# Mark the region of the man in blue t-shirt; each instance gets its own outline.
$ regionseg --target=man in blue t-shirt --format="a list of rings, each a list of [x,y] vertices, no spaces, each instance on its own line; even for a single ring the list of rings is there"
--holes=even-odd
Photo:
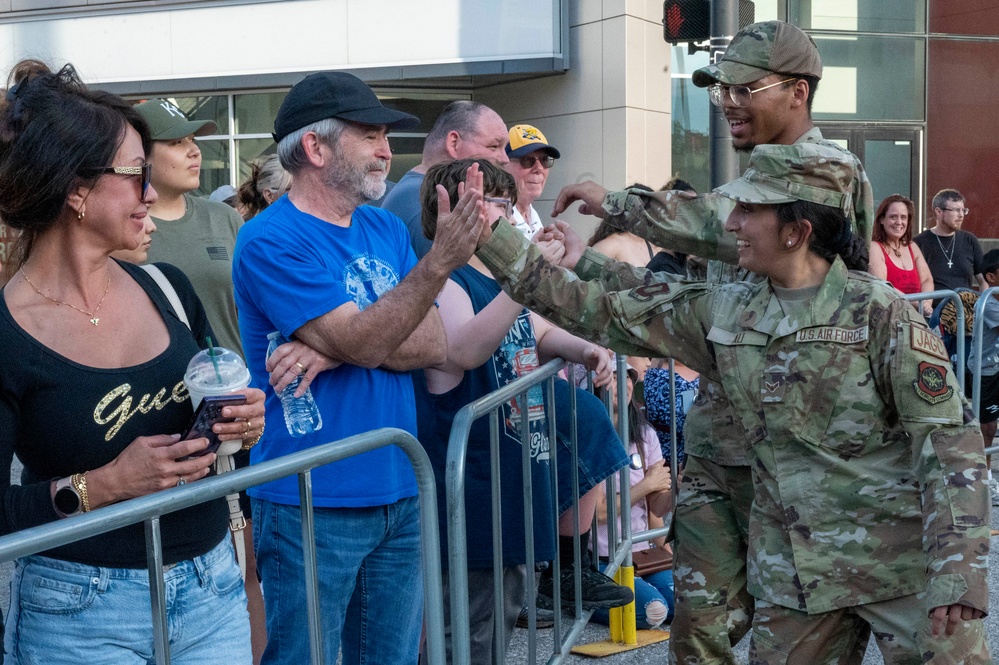
[[[479,194],[473,187],[451,211],[442,206],[438,239],[423,260],[415,260],[404,224],[392,214],[363,204],[382,195],[390,153],[387,130],[415,126],[416,117],[383,107],[369,87],[355,77],[338,71],[307,76],[288,93],[276,116],[274,136],[282,165],[295,177],[292,191],[244,226],[238,238],[232,267],[241,334],[253,385],[266,391],[268,429],[250,459],[256,463],[381,427],[398,427],[416,435],[415,403],[410,369],[441,363],[446,358],[446,337],[433,301],[452,270],[468,262],[484,224]],[[409,460],[397,446],[387,446],[312,471],[320,608],[326,662],[334,663],[341,648],[343,663],[416,663],[422,620],[422,584],[417,486]],[[269,639],[262,663],[303,663],[310,659],[297,477],[290,477],[250,489],[257,559],[264,590]],[[278,392],[301,376],[300,394],[309,387],[321,415],[321,427],[297,437],[288,426]],[[276,331],[289,341],[267,358],[268,335]]]

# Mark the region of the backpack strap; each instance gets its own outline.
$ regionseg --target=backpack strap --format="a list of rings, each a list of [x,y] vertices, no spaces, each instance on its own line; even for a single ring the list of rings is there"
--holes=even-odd
[[[139,267],[148,273],[153,279],[159,287],[175,311],[178,317],[188,329],[191,329],[190,323],[185,310],[174,287],[162,271],[156,266],[152,264],[146,264]]]
[[[234,493],[226,496],[230,514],[230,530],[232,534],[236,557],[244,581],[246,577],[245,533],[246,521],[239,503],[239,493]],[[191,327],[186,312],[174,287],[162,271],[156,266],[152,264],[139,266],[150,275],[159,287],[179,318],[189,330]],[[223,473],[233,470],[235,466],[231,455],[219,455],[215,464],[216,473]]]

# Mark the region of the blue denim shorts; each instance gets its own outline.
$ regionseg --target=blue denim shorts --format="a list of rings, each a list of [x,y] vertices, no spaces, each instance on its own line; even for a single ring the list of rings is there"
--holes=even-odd
[[[149,581],[147,569],[104,568],[33,555],[17,560],[11,583],[11,607],[5,631],[6,663],[58,665],[87,663],[144,664],[155,662]],[[249,620],[243,583],[228,536],[205,555],[165,567],[164,578],[171,663],[178,665],[228,663],[251,664]]]
[[[567,510],[573,503],[572,489],[571,426],[570,390],[574,389],[576,393],[578,457],[579,491],[581,496],[612,474],[629,463],[630,457],[622,444],[614,425],[603,402],[594,395],[561,379],[557,379],[554,383],[557,441],[559,446],[557,455],[558,475],[558,516]]]

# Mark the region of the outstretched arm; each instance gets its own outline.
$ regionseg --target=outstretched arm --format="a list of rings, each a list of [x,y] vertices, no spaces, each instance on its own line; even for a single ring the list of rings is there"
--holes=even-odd
[[[600,345],[630,355],[676,357],[701,372],[713,372],[714,364],[706,337],[706,322],[710,317],[712,293],[704,284],[689,284],[680,287],[658,284],[622,291],[611,291],[597,281],[584,281],[573,273],[550,263],[514,229],[499,224],[477,254],[508,293],[516,300],[564,329]]]
[[[303,324],[295,333],[296,337],[324,355],[360,366],[373,368],[386,364],[398,369],[409,369],[415,366],[439,364],[446,358],[446,341],[438,314],[431,311],[434,299],[453,270],[465,264],[473,252],[481,232],[486,225],[482,210],[481,177],[477,164],[470,167],[460,199],[451,212],[447,192],[438,186],[438,207],[440,214],[435,241],[430,251],[399,284],[362,311],[351,301]],[[417,336],[405,347],[400,349],[415,332]]]
[[[579,211],[584,214],[592,214],[609,220],[616,227],[634,234],[658,246],[685,253],[737,265],[738,261],[734,235],[724,232],[724,223],[733,205],[729,199],[713,194],[690,198],[689,194],[674,191],[654,192],[638,189],[609,192],[591,181],[565,187],[557,198],[552,214],[553,218],[577,201],[582,201]]]

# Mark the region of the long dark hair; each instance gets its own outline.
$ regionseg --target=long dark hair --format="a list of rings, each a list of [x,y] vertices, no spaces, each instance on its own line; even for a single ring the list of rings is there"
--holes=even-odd
[[[54,74],[45,63],[35,60],[23,60],[15,66],[9,77],[9,87],[0,105],[0,216],[7,225],[21,231],[12,260],[16,267],[26,259],[37,236],[54,225],[63,211],[68,196],[77,186],[94,184],[103,169],[109,166],[122,143],[128,126],[133,127],[141,137],[144,151],[148,154],[152,146],[147,124],[128,103],[115,94],[87,89],[70,63]]]
[[[843,260],[848,269],[864,271],[868,270],[869,247],[862,237],[852,232],[852,223],[842,210],[807,201],[798,200],[793,202],[776,204],[776,215],[780,227],[790,224],[799,225],[802,219],[811,222],[812,230],[809,242],[809,250],[832,263],[837,255]]]
[[[886,216],[889,208],[894,203],[901,203],[905,205],[908,213],[908,221],[906,229],[900,241],[902,245],[907,245],[911,242],[912,236],[912,226],[914,219],[914,205],[912,201],[906,197],[900,194],[893,194],[886,197],[881,203],[878,208],[875,216],[874,227],[872,233],[872,240],[884,244],[887,240],[887,233],[883,227],[882,222]]]

